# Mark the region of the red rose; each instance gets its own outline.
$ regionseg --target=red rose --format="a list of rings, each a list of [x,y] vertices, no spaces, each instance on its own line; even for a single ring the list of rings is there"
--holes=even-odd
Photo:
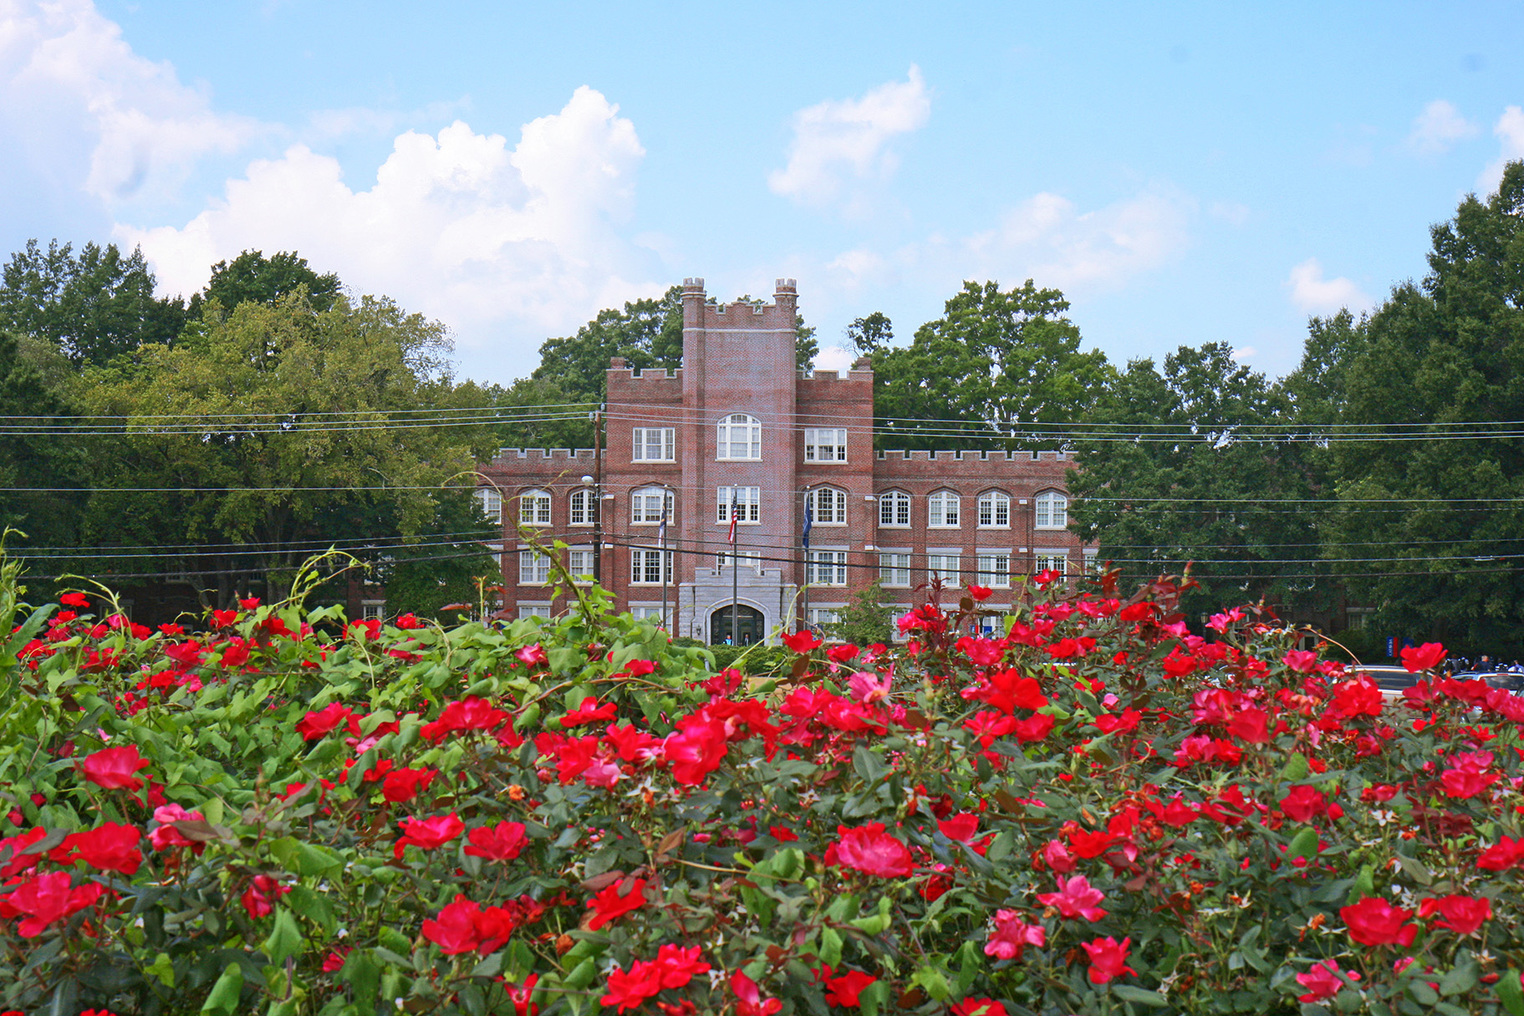
[[[1433,669],[1445,659],[1447,652],[1441,643],[1425,643],[1417,647],[1404,647],[1400,652],[1401,661],[1406,670],[1411,673]]]
[[[80,766],[85,778],[105,789],[123,789],[135,791],[143,787],[143,781],[134,775],[137,771],[147,767],[150,763],[139,755],[138,747],[134,746],[101,749],[86,757]]]
[[[885,833],[883,823],[872,823],[860,828],[838,827],[839,839],[829,848],[837,864],[879,877],[905,877],[913,873],[913,862],[908,848],[899,840]]]
[[[1413,915],[1413,911],[1394,907],[1378,897],[1366,897],[1357,903],[1341,908],[1340,915],[1346,924],[1350,937],[1354,942],[1365,945],[1399,944],[1405,947],[1411,946],[1418,930],[1416,925],[1407,923]]]

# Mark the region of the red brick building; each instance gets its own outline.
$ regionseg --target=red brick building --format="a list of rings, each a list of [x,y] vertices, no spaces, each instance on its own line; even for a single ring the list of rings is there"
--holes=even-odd
[[[521,534],[519,523],[570,546],[567,564],[574,575],[597,574],[625,610],[668,619],[673,633],[721,643],[730,632],[734,594],[741,642],[749,642],[801,624],[829,622],[851,596],[877,580],[901,612],[926,595],[916,589],[938,576],[947,587],[976,583],[996,589],[987,605],[1008,605],[1019,576],[1050,567],[1074,574],[1089,564],[1085,549],[1067,529],[1066,462],[1061,452],[874,450],[873,374],[865,359],[846,372],[801,373],[795,366],[796,285],[779,279],[772,304],[710,302],[701,279],[687,279],[683,288],[684,352],[682,369],[635,372],[616,359],[607,373],[606,445],[597,464],[592,449],[505,449],[481,471],[490,479],[478,496],[503,518],[504,610],[513,615],[560,613],[568,596],[555,596],[549,561]],[[802,542],[807,513],[810,521],[808,552]],[[601,529],[601,558],[593,549]]]

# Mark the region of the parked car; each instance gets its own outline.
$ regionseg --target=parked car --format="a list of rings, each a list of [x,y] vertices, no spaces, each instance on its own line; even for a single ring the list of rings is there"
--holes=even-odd
[[[1524,675],[1507,671],[1466,671],[1454,675],[1455,680],[1484,680],[1492,687],[1517,692],[1524,686]]]
[[[1351,669],[1354,674],[1362,674],[1371,678],[1379,687],[1385,701],[1389,704],[1400,702],[1406,690],[1419,682],[1425,676],[1421,673],[1410,673],[1402,666],[1370,665],[1361,665]]]

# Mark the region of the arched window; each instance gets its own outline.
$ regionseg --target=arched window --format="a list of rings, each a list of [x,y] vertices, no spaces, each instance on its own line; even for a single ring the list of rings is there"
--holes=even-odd
[[[960,524],[960,498],[955,492],[943,490],[933,493],[929,498],[928,526],[932,528],[958,528]]]
[[[520,522],[527,525],[542,525],[547,526],[551,524],[551,495],[543,490],[528,490],[519,495]]]
[[[502,497],[498,490],[490,487],[484,487],[476,490],[475,495],[481,506],[484,515],[495,524],[502,524]]]
[[[980,495],[978,503],[978,524],[980,528],[1010,528],[1010,497],[1001,491],[989,491]]]
[[[817,487],[810,491],[807,496],[812,515],[812,525],[845,525],[847,521],[846,491],[831,487]]]
[[[879,508],[879,526],[884,527],[908,527],[910,523],[910,496],[904,492],[895,490],[880,494],[878,498]]]
[[[589,488],[583,488],[573,492],[570,497],[569,524],[575,526],[593,525],[596,521],[597,503],[595,492]]]
[[[1067,496],[1057,491],[1046,491],[1036,496],[1034,525],[1036,529],[1063,529],[1067,527]]]
[[[761,425],[758,419],[746,414],[738,413],[727,416],[719,422],[717,430],[717,460],[759,460],[761,456]]]
[[[634,490],[631,498],[632,514],[632,524],[656,524],[662,521],[664,514],[669,524],[673,518],[674,500],[673,492],[669,489],[658,486],[648,486]]]

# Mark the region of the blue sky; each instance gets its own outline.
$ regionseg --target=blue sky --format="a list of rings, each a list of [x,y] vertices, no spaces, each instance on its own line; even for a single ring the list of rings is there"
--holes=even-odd
[[[213,263],[247,248],[297,250],[359,292],[383,293],[454,328],[461,375],[505,383],[533,369],[542,339],[571,332],[596,311],[700,274],[718,298],[770,294],[776,277],[798,278],[803,312],[831,348],[854,317],[883,310],[904,341],[968,278],[1062,288],[1087,342],[1119,362],[1213,340],[1231,343],[1242,360],[1274,377],[1296,366],[1309,315],[1364,309],[1425,268],[1429,225],[1448,218],[1464,194],[1493,187],[1504,159],[1524,156],[1524,9],[1515,4],[908,4],[469,4],[257,2],[181,3],[0,0],[0,251],[16,251],[30,238],[141,244],[166,292],[193,292]],[[846,355],[828,348],[821,365],[842,365]]]

